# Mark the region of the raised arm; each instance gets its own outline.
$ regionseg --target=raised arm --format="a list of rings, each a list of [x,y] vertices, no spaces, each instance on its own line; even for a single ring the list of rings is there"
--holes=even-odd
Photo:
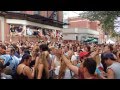
[[[73,64],[69,61],[71,60],[68,60],[63,54],[62,56],[62,60],[64,60],[64,61],[70,70],[73,71],[77,76],[78,74],[78,69],[80,69],[76,66],[72,65]]]

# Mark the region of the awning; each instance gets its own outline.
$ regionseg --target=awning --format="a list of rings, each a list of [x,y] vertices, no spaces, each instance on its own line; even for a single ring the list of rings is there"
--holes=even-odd
[[[27,25],[25,26],[29,25],[43,28],[50,29],[58,30],[62,30],[62,28],[57,27],[43,24],[33,22],[25,20],[13,19],[6,19],[6,23],[11,24],[21,24],[19,25],[23,24],[21,25]]]
[[[99,41],[95,38],[93,37],[89,38],[91,37],[87,38],[87,39],[83,41],[86,42],[97,43]]]

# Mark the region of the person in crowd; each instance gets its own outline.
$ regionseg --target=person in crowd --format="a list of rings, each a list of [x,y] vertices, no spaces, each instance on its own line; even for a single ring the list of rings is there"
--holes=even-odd
[[[107,76],[106,74],[107,79],[120,79],[120,63],[118,62],[117,61],[115,55],[112,53],[107,53],[105,54],[104,55],[104,61],[107,66]]]
[[[18,58],[20,58],[20,54],[19,49],[16,44],[12,44],[13,48],[14,46],[15,52],[15,56]]]
[[[6,52],[6,46],[4,45],[0,45],[0,55],[4,55]]]
[[[61,79],[72,79],[74,75],[74,74],[66,65],[64,61],[63,62],[62,60],[61,65],[58,69],[57,67],[57,73],[58,77],[56,78]]]
[[[34,67],[36,59],[38,59],[39,54],[38,56],[39,48],[38,46],[35,46],[31,52],[32,52],[32,60],[30,64],[30,67]]]
[[[97,79],[97,76],[95,76],[95,72],[97,64],[96,65],[96,61],[91,58],[86,58],[88,59],[84,60],[83,64],[82,62],[79,68],[76,66],[72,65],[72,63],[67,59],[65,55],[62,55],[62,60],[66,63],[67,67],[77,75],[78,75],[80,79]]]
[[[104,57],[103,57],[105,53],[110,53],[111,52],[112,53],[113,52],[113,48],[112,45],[106,45],[104,48],[104,50],[102,54],[101,55],[101,62],[104,68],[105,73],[107,68],[107,67],[104,61]]]
[[[61,61],[61,64],[59,72],[58,79],[72,79],[74,77],[74,73],[67,67],[64,61]],[[73,56],[73,52],[74,51],[70,50],[69,49],[67,57],[70,61],[72,60],[71,57]],[[72,62],[71,61],[71,63],[72,63]]]
[[[118,51],[117,54],[117,60],[120,64],[120,51]]]
[[[16,72],[17,67],[20,62],[20,61],[15,55],[15,48],[11,46],[12,47],[8,47],[6,51],[7,54],[10,55],[9,63],[11,64],[9,66],[12,70],[12,75],[14,76]]]
[[[49,79],[49,65],[48,61],[49,57],[49,52],[48,51],[44,51],[41,53],[41,57],[40,55],[38,62],[36,64],[34,74],[34,79]]]
[[[21,59],[24,54],[25,47],[21,46],[23,47],[20,47],[20,57]]]
[[[68,69],[65,63],[60,61],[61,62],[60,65],[57,66],[55,72],[55,73],[57,77],[55,78],[62,79],[71,79],[72,78],[74,74],[73,75],[72,71],[69,70],[69,67]],[[68,53],[67,57],[70,61],[73,54],[73,51],[69,50]],[[59,52],[58,50],[57,52]]]
[[[40,52],[45,51],[49,51],[49,48],[47,44],[42,44],[38,47],[40,48]]]
[[[1,61],[0,63],[0,79],[12,79],[12,76],[11,75],[7,75],[4,73],[4,69],[5,67]]]
[[[68,54],[67,53],[69,50],[69,46],[67,45],[65,45],[64,50],[64,54]]]
[[[59,50],[61,50],[56,48],[54,52],[55,54],[55,56],[53,60],[52,59],[51,69],[54,70],[55,76],[56,79],[58,75],[57,73],[59,68],[61,64],[61,55],[60,57]]]
[[[0,39],[0,45],[2,45],[2,41]]]
[[[27,54],[24,54],[20,63],[18,66],[16,72],[17,70],[17,73],[15,79],[33,79],[34,77],[34,68],[30,68],[30,66],[29,66],[32,58],[31,55]]]
[[[4,73],[7,75],[11,75],[12,78],[12,69],[8,66],[7,65],[4,69]]]

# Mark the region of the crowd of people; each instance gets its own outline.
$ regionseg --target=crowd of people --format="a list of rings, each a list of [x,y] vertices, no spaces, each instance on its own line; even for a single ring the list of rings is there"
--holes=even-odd
[[[26,41],[24,42],[3,42],[5,43],[0,42],[0,78],[3,79],[120,79],[120,45],[116,43],[117,44],[111,45],[113,44],[97,44],[91,43],[91,44],[76,42],[60,42],[48,41],[50,42],[45,41],[33,42]]]

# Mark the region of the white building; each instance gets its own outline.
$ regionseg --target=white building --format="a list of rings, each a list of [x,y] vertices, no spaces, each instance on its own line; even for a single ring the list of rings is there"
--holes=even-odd
[[[91,29],[85,28],[66,28],[68,29],[63,29],[63,40],[77,40],[82,41],[89,37],[99,38],[99,32]],[[99,41],[98,40],[98,42],[99,42]]]

